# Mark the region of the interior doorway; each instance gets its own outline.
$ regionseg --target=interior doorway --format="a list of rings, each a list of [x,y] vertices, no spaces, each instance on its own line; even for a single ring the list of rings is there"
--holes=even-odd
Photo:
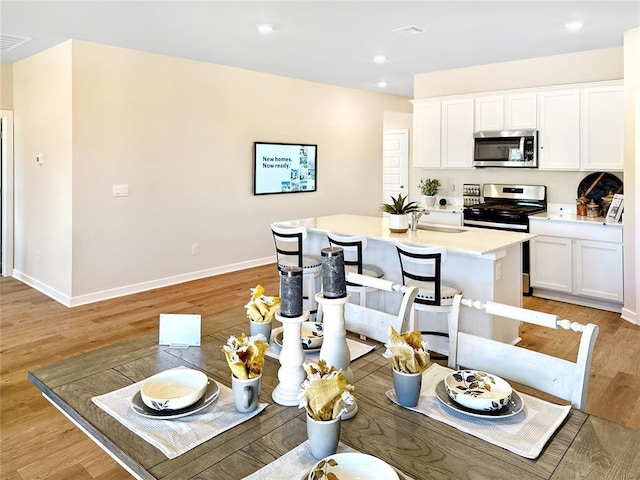
[[[409,130],[405,129],[399,129],[397,130],[384,130],[383,135],[383,156],[382,179],[382,203],[388,203],[390,196],[396,196],[401,192],[405,195],[409,194],[408,186],[409,138]]]
[[[14,168],[13,133],[13,112],[8,110],[0,110],[0,202],[0,223],[1,227],[0,238],[0,250],[1,274],[6,277],[13,276],[14,242]]]

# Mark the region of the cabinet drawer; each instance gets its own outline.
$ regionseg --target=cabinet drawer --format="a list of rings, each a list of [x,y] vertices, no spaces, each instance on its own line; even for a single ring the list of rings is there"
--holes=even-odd
[[[610,242],[622,243],[623,239],[623,229],[618,226],[612,226],[595,223],[560,222],[543,219],[530,219],[530,233],[549,236],[553,236]]]

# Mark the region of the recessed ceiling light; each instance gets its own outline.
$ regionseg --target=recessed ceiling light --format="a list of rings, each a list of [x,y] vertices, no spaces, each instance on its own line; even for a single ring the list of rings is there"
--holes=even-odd
[[[385,62],[387,58],[386,57],[386,56],[382,54],[378,54],[373,56],[373,61],[380,64]]]
[[[584,21],[580,20],[573,20],[565,23],[565,27],[569,32],[574,33],[578,32],[583,27],[584,23]]]
[[[261,34],[267,34],[272,32],[273,30],[273,26],[269,24],[257,24],[256,27]]]
[[[387,86],[387,82],[385,81],[379,81],[378,84],[377,84],[379,88],[386,88]]]

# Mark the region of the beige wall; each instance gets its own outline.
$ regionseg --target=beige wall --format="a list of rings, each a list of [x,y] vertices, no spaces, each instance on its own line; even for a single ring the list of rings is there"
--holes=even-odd
[[[13,64],[5,63],[0,63],[0,110],[13,110]]]
[[[624,234],[624,247],[625,303],[622,316],[628,320],[640,325],[640,309],[638,303],[638,291],[640,287],[640,243],[638,211],[640,213],[640,197],[637,192],[640,182],[640,144],[640,128],[638,124],[640,117],[640,27],[624,33],[624,62],[625,126],[624,165],[626,182],[624,191],[625,195],[624,216],[625,229]]]
[[[71,296],[72,260],[72,111],[71,42],[69,41],[14,64],[14,146],[15,230],[14,273],[45,290],[54,297],[59,299]],[[42,167],[36,164],[36,157],[39,153],[45,155]]]
[[[73,115],[73,123],[65,123],[65,136],[73,140],[73,203],[64,207],[64,215],[73,215],[73,256],[64,263],[73,270],[70,303],[79,303],[268,262],[275,256],[269,228],[271,221],[344,212],[376,215],[380,196],[383,117],[385,111],[412,112],[408,99],[315,83],[74,40],[62,49],[72,52],[72,62],[52,64],[58,76],[71,77],[73,90],[54,103]],[[252,196],[252,145],[254,141],[306,142],[318,144],[318,193]],[[29,104],[37,104],[48,116],[56,112],[44,100],[45,84],[26,89],[22,84],[34,68],[45,68],[50,52],[16,63],[15,91],[16,117],[30,92],[37,95]],[[16,161],[25,170],[38,142],[34,130],[40,119],[30,116],[16,127],[16,135],[31,149],[17,152]],[[33,250],[23,236],[15,248],[21,259],[20,268],[32,271]],[[130,197],[112,197],[113,184],[130,184]],[[53,212],[48,212],[44,221],[36,211],[27,210],[28,223],[52,222]],[[37,190],[28,181],[23,186],[26,199],[37,197]],[[191,244],[199,243],[200,255],[191,256]],[[50,153],[48,143],[42,146],[46,158]],[[33,231],[44,241],[42,228]]]
[[[414,99],[446,95],[502,90],[506,89],[524,88],[621,79],[623,74],[623,47],[603,49],[523,60],[440,71],[415,75],[414,80]]]

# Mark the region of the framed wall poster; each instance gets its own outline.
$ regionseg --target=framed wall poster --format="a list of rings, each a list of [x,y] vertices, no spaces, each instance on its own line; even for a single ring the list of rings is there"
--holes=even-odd
[[[317,164],[317,144],[296,144],[265,142],[254,142],[254,167],[253,190],[254,195],[306,192],[314,192],[317,188],[316,178]]]
[[[624,194],[615,194],[608,211],[606,215],[606,221],[614,223],[619,221],[623,210],[624,198]]]

